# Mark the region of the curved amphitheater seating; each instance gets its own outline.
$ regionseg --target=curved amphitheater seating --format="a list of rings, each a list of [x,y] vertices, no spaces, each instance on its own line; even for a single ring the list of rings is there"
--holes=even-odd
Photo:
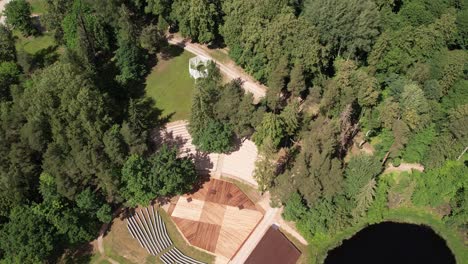
[[[165,264],[206,264],[204,263],[196,260],[187,256],[186,256],[176,248],[174,248],[165,253],[160,257],[161,261]]]
[[[158,213],[154,207],[150,206],[149,208],[145,208],[141,209],[134,214],[127,218],[127,227],[132,237],[136,239],[140,245],[147,250],[150,254],[155,256],[172,245],[172,242],[167,232],[166,226]]]

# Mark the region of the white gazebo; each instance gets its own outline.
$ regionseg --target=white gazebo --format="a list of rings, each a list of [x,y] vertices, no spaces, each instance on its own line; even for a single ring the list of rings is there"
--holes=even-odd
[[[189,60],[189,72],[191,76],[195,79],[202,78],[206,77],[208,74],[208,65],[211,60],[203,56],[199,55],[195,57],[194,57]]]

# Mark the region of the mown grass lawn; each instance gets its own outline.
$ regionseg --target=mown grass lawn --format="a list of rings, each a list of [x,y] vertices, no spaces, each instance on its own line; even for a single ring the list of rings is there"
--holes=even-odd
[[[28,53],[32,55],[36,54],[37,52],[55,45],[55,42],[53,36],[49,33],[45,33],[39,36],[35,37],[31,36],[32,37],[27,37],[23,36],[20,32],[14,31],[14,35],[16,39],[16,49],[19,51],[23,50]]]
[[[27,0],[27,2],[29,2],[32,8],[32,13],[40,15],[45,13],[46,11],[46,1],[44,0]]]
[[[157,65],[152,70],[146,80],[146,94],[154,99],[157,107],[163,110],[163,114],[169,116],[171,121],[188,119],[191,111],[191,100],[193,93],[194,85],[194,81],[190,76],[188,71],[189,59],[195,56],[191,53],[179,50],[174,52],[176,55],[167,60],[160,58]],[[172,47],[172,49],[179,49],[181,48],[176,48]]]

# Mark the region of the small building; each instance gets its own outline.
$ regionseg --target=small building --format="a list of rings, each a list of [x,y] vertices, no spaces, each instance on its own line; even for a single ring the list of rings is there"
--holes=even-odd
[[[252,252],[244,264],[295,264],[299,258],[302,253],[296,248],[294,244],[287,239],[284,234],[283,235],[276,225],[274,225],[268,229],[268,230]]]
[[[203,56],[199,55],[195,57],[194,57],[189,60],[189,72],[192,78],[197,79],[199,78],[203,78],[207,77],[208,73],[208,65],[211,60]]]

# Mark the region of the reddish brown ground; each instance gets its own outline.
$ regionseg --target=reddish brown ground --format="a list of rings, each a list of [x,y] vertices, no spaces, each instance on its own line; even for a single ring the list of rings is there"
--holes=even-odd
[[[295,264],[302,253],[295,247],[293,243],[288,240],[280,231],[272,227],[270,227],[259,243],[257,245],[251,254],[246,261],[245,264]]]

